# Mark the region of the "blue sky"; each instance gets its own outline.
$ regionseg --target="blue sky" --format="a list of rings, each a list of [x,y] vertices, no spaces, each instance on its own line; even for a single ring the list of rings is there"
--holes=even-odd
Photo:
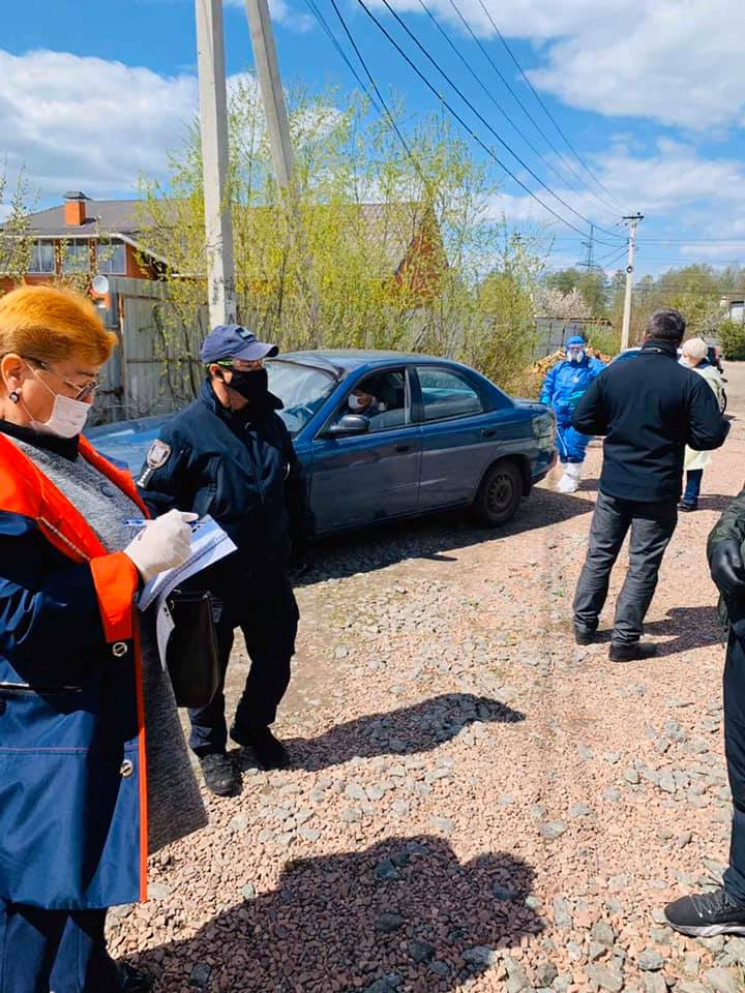
[[[617,232],[621,209],[642,211],[647,218],[640,230],[639,275],[692,261],[745,261],[745,66],[742,56],[745,6],[740,0],[644,0],[640,6],[616,0],[426,0],[429,7],[513,123],[564,177],[568,170],[546,138],[562,152],[582,179],[579,192],[551,171],[514,129],[507,125],[431,23],[418,0],[388,0],[409,27],[490,123],[545,183],[583,216]],[[139,173],[164,176],[168,149],[177,147],[196,108],[194,8],[191,0],[35,0],[33,18],[20,3],[6,9],[0,52],[0,150],[11,175],[23,165],[44,206],[56,203],[67,188],[81,189],[93,197],[133,195]],[[301,0],[272,0],[281,70],[287,84],[297,80],[312,88],[353,88],[355,81]],[[355,0],[338,2],[380,86],[400,92],[411,115],[436,109],[438,103],[378,31]],[[541,225],[555,220],[487,158],[502,192],[488,207],[520,225]],[[250,42],[242,0],[226,0],[225,17],[228,74],[233,75],[252,68]],[[497,141],[445,86],[378,0],[372,2],[376,14],[490,146]],[[496,23],[552,115],[602,185],[602,191],[577,162],[531,92],[493,30]],[[555,222],[549,229],[556,238],[551,265],[571,264],[582,256],[581,235]],[[583,231],[587,225],[539,186],[518,161],[503,155],[512,172]],[[545,134],[538,132],[506,89],[457,16],[459,11]],[[606,265],[620,265],[614,242],[597,246],[596,256]],[[318,0],[320,8],[338,32],[331,0]],[[611,210],[593,194],[614,202]],[[474,157],[485,157],[475,144]]]

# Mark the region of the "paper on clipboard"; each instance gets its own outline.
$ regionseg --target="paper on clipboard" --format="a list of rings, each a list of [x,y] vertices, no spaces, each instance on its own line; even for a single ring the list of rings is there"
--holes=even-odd
[[[159,655],[162,668],[166,669],[166,655],[169,640],[175,626],[168,606],[164,598],[158,609],[156,617],[156,637]]]
[[[224,558],[236,550],[236,545],[223,529],[208,515],[196,522],[192,529],[192,544],[190,557],[180,566],[158,574],[144,588],[139,597],[138,604],[140,610],[144,611],[157,601],[156,625],[156,638],[161,665],[165,670],[168,641],[175,626],[167,602],[167,597],[183,582]]]
[[[173,569],[160,573],[147,583],[140,595],[138,605],[142,611],[146,610],[156,599],[160,599],[169,594],[182,582],[235,551],[236,546],[223,529],[209,516],[204,516],[192,527],[191,554],[183,564]]]

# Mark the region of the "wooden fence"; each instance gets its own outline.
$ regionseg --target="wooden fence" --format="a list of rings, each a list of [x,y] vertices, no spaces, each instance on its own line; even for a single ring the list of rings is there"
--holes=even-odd
[[[170,305],[166,283],[123,277],[109,277],[110,289],[102,312],[107,327],[119,337],[119,347],[105,368],[103,386],[95,408],[95,423],[103,423],[172,412],[194,398],[202,376],[202,367],[198,357],[201,344],[207,332],[208,311],[206,306],[197,312],[192,326],[183,330],[180,337],[174,340],[173,333],[166,335],[165,327]]]

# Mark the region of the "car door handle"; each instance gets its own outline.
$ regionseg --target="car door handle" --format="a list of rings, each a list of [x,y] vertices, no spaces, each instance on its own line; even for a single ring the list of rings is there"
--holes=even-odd
[[[403,453],[410,451],[412,445],[404,443],[394,445],[394,449],[396,452]]]
[[[491,438],[495,437],[497,433],[496,429],[492,428],[483,429],[481,433],[483,438]]]

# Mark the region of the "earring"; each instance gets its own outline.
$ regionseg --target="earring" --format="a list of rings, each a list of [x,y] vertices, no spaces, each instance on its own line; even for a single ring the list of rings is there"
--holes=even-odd
[[[18,404],[20,398],[20,393],[16,390],[14,390],[9,393],[9,398],[12,403]]]

